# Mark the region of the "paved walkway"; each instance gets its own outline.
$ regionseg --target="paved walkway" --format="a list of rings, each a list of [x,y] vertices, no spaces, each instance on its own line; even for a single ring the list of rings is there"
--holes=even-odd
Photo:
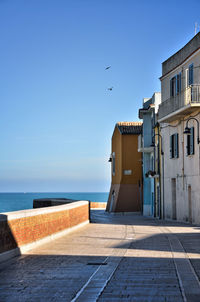
[[[139,215],[110,215],[99,210],[92,212],[92,223],[75,232],[30,251],[25,255],[15,258],[0,265],[0,302],[33,302],[48,301],[70,302],[81,301],[92,302],[133,301],[178,302],[185,301],[200,302],[200,227],[184,224],[166,222],[145,218]]]

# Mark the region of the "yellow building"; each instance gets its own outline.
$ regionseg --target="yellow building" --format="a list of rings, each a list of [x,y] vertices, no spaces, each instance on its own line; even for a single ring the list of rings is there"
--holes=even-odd
[[[142,122],[118,122],[115,126],[112,138],[112,151],[111,155],[110,160],[112,164],[111,170],[112,174],[112,181],[106,210],[110,212],[124,212],[141,211],[142,199],[142,154],[138,152],[138,136],[142,131]]]

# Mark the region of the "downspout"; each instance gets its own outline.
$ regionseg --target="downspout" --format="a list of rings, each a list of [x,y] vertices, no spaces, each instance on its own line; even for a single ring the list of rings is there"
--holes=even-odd
[[[159,144],[161,141],[161,152],[159,152],[159,176],[160,192],[160,220],[161,218],[165,219],[165,215],[164,198],[164,159],[163,144],[162,137],[160,133],[160,127],[158,127],[159,139]],[[162,163],[162,188],[161,185],[161,180],[160,171],[161,173],[160,164],[160,155],[161,153]],[[161,196],[162,198],[162,203],[161,200]]]
[[[159,134],[160,136],[159,129],[158,127],[158,135],[159,133],[158,138],[158,166],[159,182],[159,196],[160,194],[159,203],[160,203],[159,206],[159,219],[163,218],[162,217],[161,204],[161,180],[160,171],[161,173],[160,164],[160,152],[161,154],[160,149],[160,139],[161,141]]]
[[[156,217],[157,213],[157,206],[156,199],[158,199],[157,196],[156,183],[156,179],[154,179],[154,217]],[[155,172],[156,158],[156,153],[155,142],[154,145],[154,167],[151,167],[155,169],[153,169]],[[155,130],[154,132],[154,143],[156,139],[155,134]]]
[[[162,158],[162,177],[163,179],[162,180],[163,184],[162,182],[163,192],[163,200],[162,204],[163,210],[163,219],[165,219],[165,212],[164,199],[164,195],[165,197],[164,192],[164,153],[163,151]]]

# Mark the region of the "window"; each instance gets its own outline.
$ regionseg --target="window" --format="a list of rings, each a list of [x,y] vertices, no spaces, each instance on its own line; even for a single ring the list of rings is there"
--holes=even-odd
[[[115,176],[115,152],[113,152],[112,155],[112,175]]]
[[[187,145],[186,147],[187,151],[187,155],[193,155],[195,153],[194,150],[195,152],[194,147],[194,127],[191,127],[190,129],[190,133],[192,134],[188,135],[187,136]]]
[[[173,97],[177,95],[181,92],[181,72],[178,74],[172,78],[171,77],[170,84],[170,96]]]
[[[176,95],[180,93],[181,91],[181,73],[180,73],[176,75]]]
[[[132,170],[124,170],[124,175],[132,175]]]
[[[179,156],[179,137],[178,133],[176,133],[170,136],[170,158],[178,158]]]
[[[173,77],[170,81],[170,96],[173,97],[175,96],[176,90],[176,77]]]
[[[192,63],[189,67],[189,72],[188,85],[192,85],[193,83],[193,65]]]

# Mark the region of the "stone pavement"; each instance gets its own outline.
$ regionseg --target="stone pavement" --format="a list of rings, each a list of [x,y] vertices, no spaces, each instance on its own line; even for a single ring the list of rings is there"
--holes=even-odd
[[[52,301],[67,302],[84,301],[89,302],[136,301],[174,302],[189,301],[200,302],[200,227],[187,224],[160,221],[155,219],[145,218],[138,214],[120,215],[112,215],[95,209],[92,213],[92,223],[68,235],[36,248],[21,256],[0,264],[0,302],[29,302]]]

